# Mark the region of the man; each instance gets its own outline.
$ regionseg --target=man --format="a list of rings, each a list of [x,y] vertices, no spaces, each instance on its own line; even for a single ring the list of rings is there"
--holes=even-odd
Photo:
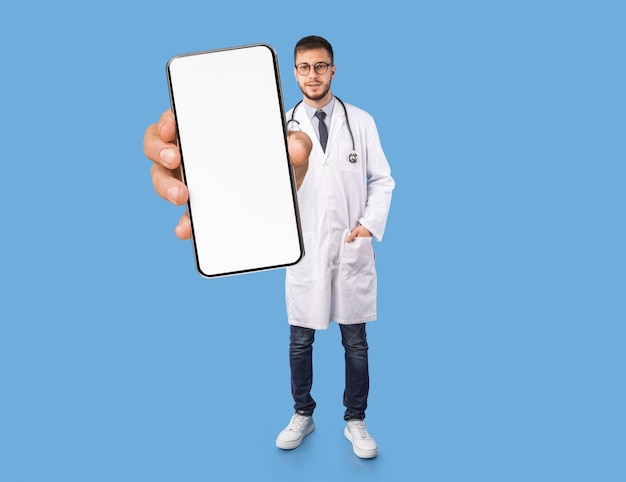
[[[336,71],[332,46],[322,37],[310,36],[299,40],[294,49],[294,75],[303,94],[303,102],[287,113],[287,118],[302,131],[289,133],[289,150],[298,180],[298,199],[306,254],[298,264],[286,269],[286,302],[290,333],[290,349],[291,385],[295,411],[288,425],[277,437],[276,446],[282,449],[295,449],[314,428],[313,414],[316,404],[311,395],[312,381],[312,349],[316,330],[327,329],[331,320],[339,324],[345,353],[344,419],[347,423],[343,434],[352,444],[354,453],[363,459],[377,456],[377,444],[369,434],[364,422],[369,390],[368,349],[365,324],[376,319],[376,278],[372,237],[380,241],[384,231],[394,185],[373,118],[362,110],[343,102],[331,93],[331,83]],[[173,143],[175,128],[171,114],[164,113],[159,124],[148,128],[144,141],[146,155],[155,162],[151,173],[157,193],[176,204],[186,203],[187,193],[183,184],[173,177],[181,159]],[[185,214],[175,232],[182,239],[190,237],[188,220]]]
[[[339,323],[345,354],[344,420],[348,421],[343,433],[352,443],[355,454],[363,459],[377,456],[377,445],[366,429],[364,421],[369,388],[368,353],[365,323],[376,319],[376,276],[371,238],[381,239],[385,228],[394,182],[380,143],[375,123],[369,114],[332,96],[331,84],[336,71],[332,46],[322,37],[310,36],[299,40],[294,49],[294,75],[303,94],[303,102],[287,113],[287,117],[298,122],[301,129],[314,139],[307,175],[298,192],[306,255],[300,263],[287,269],[286,298],[290,330],[290,357],[292,392],[295,403],[295,413],[289,425],[279,435],[276,442],[278,447],[288,449],[297,447],[305,436],[314,430],[313,414],[316,404],[310,393],[312,381],[312,347],[316,329],[328,329],[330,320]]]

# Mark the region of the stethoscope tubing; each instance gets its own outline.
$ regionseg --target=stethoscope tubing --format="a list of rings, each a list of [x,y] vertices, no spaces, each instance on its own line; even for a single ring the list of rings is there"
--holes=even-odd
[[[346,123],[351,138],[352,144],[352,151],[348,157],[349,162],[354,163],[358,161],[358,156],[356,152],[354,136],[352,131],[346,106],[342,100],[336,96],[334,96],[337,101],[342,105],[346,118]],[[303,101],[301,99],[294,107],[292,110],[291,117],[288,124],[294,122],[299,123],[294,117],[297,109]]]

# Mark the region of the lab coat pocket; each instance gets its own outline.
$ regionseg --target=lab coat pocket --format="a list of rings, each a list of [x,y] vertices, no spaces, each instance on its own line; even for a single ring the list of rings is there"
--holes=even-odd
[[[342,276],[346,279],[357,277],[364,278],[364,281],[375,277],[374,254],[371,237],[357,237],[351,242],[343,244],[343,248],[341,264],[341,268]]]

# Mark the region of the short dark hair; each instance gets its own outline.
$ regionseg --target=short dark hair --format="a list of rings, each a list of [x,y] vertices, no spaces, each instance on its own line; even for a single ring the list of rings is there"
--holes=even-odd
[[[331,45],[327,40],[322,37],[318,36],[306,36],[297,42],[294,49],[294,62],[298,52],[308,50],[316,49],[321,48],[326,50],[330,56],[331,63],[334,63],[334,56],[333,49]]]

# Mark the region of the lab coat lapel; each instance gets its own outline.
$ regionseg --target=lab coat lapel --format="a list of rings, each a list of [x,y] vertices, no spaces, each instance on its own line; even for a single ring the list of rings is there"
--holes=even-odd
[[[337,147],[338,136],[345,121],[345,114],[341,106],[337,100],[335,100],[335,104],[333,110],[331,121],[331,126],[329,134],[329,137],[325,154],[328,156],[332,149]]]
[[[313,148],[311,156],[324,160],[329,150],[330,138],[330,133],[327,145],[326,154],[323,150],[320,143],[319,138],[313,125],[305,109],[301,106],[298,110],[295,117],[299,124],[302,131],[309,135],[313,143]]]

